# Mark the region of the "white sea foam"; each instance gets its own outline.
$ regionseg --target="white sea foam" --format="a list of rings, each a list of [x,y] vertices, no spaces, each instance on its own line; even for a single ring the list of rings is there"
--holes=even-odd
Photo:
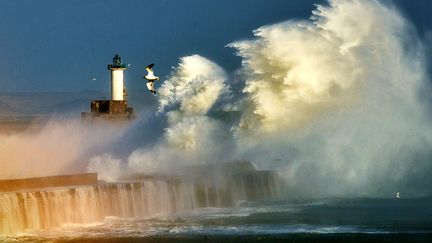
[[[329,0],[328,5],[316,7],[310,20],[288,21],[262,27],[254,31],[254,38],[229,44],[242,59],[242,66],[235,79],[244,85],[229,86],[232,80],[218,64],[198,55],[184,57],[160,89],[158,114],[165,116],[167,121],[163,137],[153,144],[136,150],[123,160],[132,171],[155,172],[179,165],[211,163],[241,159],[252,160],[260,169],[276,169],[286,181],[290,195],[303,195],[315,197],[338,195],[384,195],[389,191],[410,190],[413,194],[430,192],[430,188],[425,186],[431,181],[429,175],[432,170],[429,153],[432,142],[431,118],[428,113],[429,104],[420,95],[420,91],[430,90],[426,68],[424,49],[422,42],[409,22],[389,2],[352,0]],[[234,90],[239,86],[244,86],[244,90]]]

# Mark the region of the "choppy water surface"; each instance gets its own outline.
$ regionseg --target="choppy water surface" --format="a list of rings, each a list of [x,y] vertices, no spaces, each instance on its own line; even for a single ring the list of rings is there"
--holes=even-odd
[[[269,236],[304,234],[365,234],[372,235],[395,234],[425,235],[429,237],[432,232],[432,199],[338,199],[295,202],[291,201],[241,202],[238,206],[230,208],[200,208],[188,212],[165,215],[149,218],[128,218],[106,217],[103,222],[82,225],[78,224],[69,224],[56,228],[48,230],[27,232],[18,236],[5,238],[4,240],[14,241],[29,240],[75,240],[86,239],[129,238],[138,239],[152,237],[183,237],[198,236],[202,237]]]

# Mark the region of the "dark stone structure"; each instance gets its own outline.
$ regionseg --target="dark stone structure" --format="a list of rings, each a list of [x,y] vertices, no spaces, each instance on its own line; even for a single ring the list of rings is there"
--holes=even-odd
[[[128,107],[127,100],[93,100],[91,103],[91,112],[82,112],[81,117],[83,121],[94,121],[95,119],[118,120],[130,120],[135,118],[134,112],[132,107]]]

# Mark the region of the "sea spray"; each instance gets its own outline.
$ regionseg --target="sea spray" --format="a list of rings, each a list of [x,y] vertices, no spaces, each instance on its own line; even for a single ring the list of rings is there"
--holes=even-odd
[[[227,76],[224,70],[215,63],[198,55],[194,55],[181,58],[180,63],[173,71],[172,76],[164,82],[159,91],[159,104],[158,111],[159,115],[165,115],[168,121],[162,138],[156,139],[153,145],[134,151],[128,158],[126,162],[130,171],[139,171],[150,174],[161,172],[175,172],[180,166],[194,165],[206,163],[225,162],[229,143],[220,143],[224,140],[230,139],[230,134],[221,120],[213,119],[207,114],[213,107],[220,97],[230,92],[226,84]],[[101,161],[106,161],[108,165],[113,163],[113,159],[109,158],[104,159],[99,155],[90,160],[89,168],[93,171],[108,171]],[[125,172],[129,173],[126,168]],[[110,179],[105,177],[101,178]]]
[[[86,165],[85,163],[88,156],[99,151],[103,148],[109,147],[109,144],[119,139],[128,128],[125,126],[120,126],[103,123],[96,126],[88,126],[84,124],[78,119],[69,119],[53,117],[45,122],[41,121],[34,129],[31,125],[29,129],[13,134],[0,134],[0,179],[7,179],[46,176],[75,173],[85,170]]]
[[[311,196],[348,195],[382,195],[399,187],[412,191],[424,191],[429,189],[415,187],[408,182],[411,178],[422,177],[422,172],[411,169],[420,165],[426,171],[431,171],[431,166],[424,163],[427,159],[432,137],[429,118],[426,114],[427,104],[422,103],[418,96],[420,89],[429,89],[422,44],[410,25],[393,6],[383,4],[378,1],[345,1],[333,0],[326,6],[316,6],[310,21],[290,21],[262,27],[255,31],[256,39],[232,43],[228,46],[238,49],[237,53],[243,60],[246,98],[249,109],[244,109],[237,131],[242,144],[251,145],[244,154],[258,149],[260,153],[248,158],[263,161],[263,167],[271,164],[264,149],[279,156],[279,161],[285,161],[285,166],[278,165],[287,180],[287,184],[294,195],[305,194]],[[268,137],[257,141],[255,137]]]
[[[432,171],[429,149],[432,143],[431,119],[427,115],[428,104],[421,101],[418,96],[420,91],[430,90],[426,68],[423,44],[408,21],[404,19],[394,6],[378,1],[342,0],[332,0],[325,6],[318,5],[309,20],[288,21],[262,27],[254,31],[255,38],[229,44],[242,59],[242,66],[238,72],[244,85],[231,85],[231,80],[220,67],[207,59],[197,55],[181,58],[179,65],[160,89],[159,114],[165,116],[168,122],[163,137],[153,144],[137,150],[124,160],[130,169],[155,172],[192,164],[204,164],[241,159],[253,161],[259,168],[277,170],[286,181],[288,196],[326,197],[338,195],[353,196],[384,196],[391,191],[408,190],[413,195],[431,192],[428,186],[432,181],[427,175]],[[411,178],[422,178],[421,184]]]

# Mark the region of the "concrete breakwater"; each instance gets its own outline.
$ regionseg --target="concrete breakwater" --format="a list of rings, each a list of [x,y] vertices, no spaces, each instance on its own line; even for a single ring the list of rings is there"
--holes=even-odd
[[[257,200],[274,198],[277,194],[278,182],[277,173],[270,171],[249,171],[241,173],[235,173],[227,177],[211,176],[199,177],[169,176],[138,179],[113,183],[100,183],[89,185],[35,189],[25,191],[7,192],[0,193],[0,235],[13,235],[21,232],[58,227],[68,223],[78,224],[100,222],[107,216],[113,216],[125,218],[148,218],[178,212],[182,212],[201,207],[223,207],[232,206],[241,200]]]
[[[96,173],[88,173],[84,174],[65,175],[53,176],[41,177],[18,179],[0,180],[0,192],[9,191],[13,191],[33,189],[42,188],[52,187],[67,186],[78,186],[82,185],[95,184],[98,182]]]

